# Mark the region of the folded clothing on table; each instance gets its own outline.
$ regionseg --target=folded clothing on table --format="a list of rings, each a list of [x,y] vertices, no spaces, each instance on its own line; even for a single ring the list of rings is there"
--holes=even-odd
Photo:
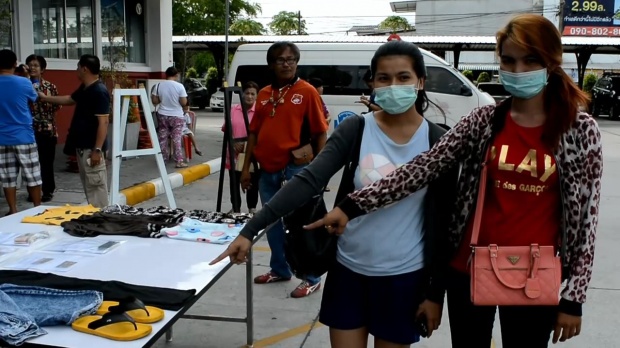
[[[112,213],[99,212],[89,216],[83,216],[77,219],[65,222],[61,225],[66,232],[73,236],[80,237],[94,237],[100,235],[127,235],[139,237],[148,237],[157,238],[161,237],[160,232],[162,228],[171,227],[177,225],[183,218],[183,213],[170,214],[148,215],[124,215]]]
[[[140,298],[144,304],[167,310],[177,311],[184,307],[196,294],[196,290],[181,290],[137,285],[116,281],[106,281],[74,278],[48,273],[41,273],[32,271],[12,270],[0,270],[0,283],[8,283],[29,286],[36,286],[67,290],[95,290],[102,293],[105,301],[120,301],[130,297]]]
[[[225,244],[231,242],[234,238],[238,236],[244,224],[236,224],[214,223],[204,222],[186,217],[179,225],[161,230],[161,234],[173,239],[177,239],[190,241],[203,242],[214,244]]]
[[[204,222],[234,224],[245,224],[252,216],[252,214],[244,213],[228,213],[199,210],[186,211],[181,209],[173,209],[161,206],[149,208],[141,208],[124,205],[112,205],[102,209],[102,212],[121,215],[144,216],[172,215],[181,214],[183,216]]]
[[[37,215],[24,217],[22,220],[23,223],[29,223],[51,225],[59,226],[64,222],[78,218],[84,215],[89,215],[97,212],[100,210],[92,205],[80,206],[72,206],[68,205],[66,206],[47,209]]]
[[[94,314],[103,302],[103,294],[97,291],[89,290],[74,291],[34,286],[23,286],[6,283],[0,286],[0,339],[11,345],[20,345],[28,339],[40,336],[48,333],[40,327],[50,326],[69,325],[83,315]]]

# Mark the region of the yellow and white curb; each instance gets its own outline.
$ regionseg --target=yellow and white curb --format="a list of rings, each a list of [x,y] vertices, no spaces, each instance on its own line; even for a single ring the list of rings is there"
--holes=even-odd
[[[181,187],[220,171],[221,163],[221,157],[204,163],[195,165],[181,169],[173,173],[169,173],[168,176],[172,189]],[[135,205],[143,202],[165,193],[163,182],[161,178],[152,180],[121,190],[120,195],[120,204],[131,205]]]

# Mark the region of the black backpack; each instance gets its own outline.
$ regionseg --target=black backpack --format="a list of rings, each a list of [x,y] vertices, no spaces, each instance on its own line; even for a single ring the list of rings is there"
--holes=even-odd
[[[315,196],[302,206],[283,218],[283,222],[285,229],[285,236],[284,247],[286,259],[294,275],[301,280],[310,277],[319,277],[328,271],[336,259],[338,236],[329,233],[324,226],[313,230],[305,230],[303,226],[323,218],[327,211],[322,193]],[[342,200],[348,194],[354,191],[354,174],[358,165],[361,142],[365,121],[362,116],[356,116],[358,124],[358,136],[352,149],[340,183],[336,199],[336,204]]]

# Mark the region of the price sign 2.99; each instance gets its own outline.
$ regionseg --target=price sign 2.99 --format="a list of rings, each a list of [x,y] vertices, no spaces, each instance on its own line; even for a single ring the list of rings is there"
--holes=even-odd
[[[620,0],[567,0],[564,2],[563,29],[563,35],[570,36],[619,36],[620,26]]]

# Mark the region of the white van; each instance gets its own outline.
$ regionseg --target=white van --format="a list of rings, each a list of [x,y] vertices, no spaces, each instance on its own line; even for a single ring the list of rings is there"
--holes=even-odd
[[[364,76],[370,68],[371,59],[381,43],[296,43],[302,54],[296,71],[301,79],[320,78],[324,84],[323,99],[329,110],[332,121],[330,129],[352,114],[358,114],[369,111],[364,105],[357,102],[362,94],[369,96],[371,92],[364,80]],[[439,106],[443,112],[432,106],[423,114],[426,118],[438,124],[453,127],[459,119],[476,107],[496,103],[489,94],[482,92],[457,70],[441,58],[425,50],[421,50],[423,54],[428,74],[425,86],[429,99]],[[234,56],[228,78],[228,85],[233,86],[240,82],[255,81],[261,88],[271,83],[271,75],[266,63],[266,53],[271,44],[244,44],[239,47]]]

